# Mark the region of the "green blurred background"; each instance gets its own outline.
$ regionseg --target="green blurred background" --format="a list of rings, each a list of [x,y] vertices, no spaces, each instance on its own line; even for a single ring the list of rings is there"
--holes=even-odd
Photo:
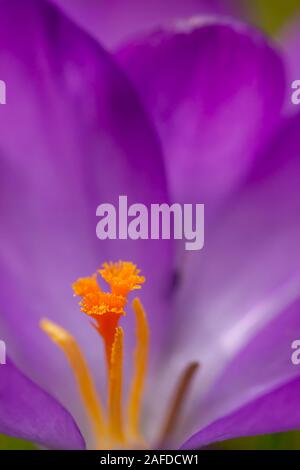
[[[236,2],[242,4],[246,15],[249,19],[267,32],[268,34],[275,35],[279,34],[286,24],[298,14],[300,14],[300,4],[299,0],[236,0]]]
[[[271,435],[259,436],[237,439],[223,442],[211,447],[214,449],[221,450],[283,450],[287,449],[294,450],[300,449],[300,431],[295,431],[295,432],[275,434]],[[9,436],[0,435],[0,450],[35,450],[37,447],[32,444],[32,443],[8,437]]]
[[[242,5],[245,15],[251,23],[255,24],[264,30],[268,34],[274,37],[278,36],[288,23],[300,13],[300,0],[236,0],[237,3]],[[213,446],[214,449],[256,450],[277,450],[292,449],[290,450],[300,449],[300,431],[284,433],[231,440]],[[0,435],[0,450],[16,449],[21,450],[32,450],[36,448],[32,443]]]

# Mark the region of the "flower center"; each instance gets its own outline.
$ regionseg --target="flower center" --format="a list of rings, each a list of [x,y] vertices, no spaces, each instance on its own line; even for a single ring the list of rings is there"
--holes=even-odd
[[[93,379],[85,359],[76,341],[71,334],[60,326],[46,319],[41,320],[40,326],[50,339],[62,349],[73,371],[83,403],[93,431],[94,441],[94,447],[105,449],[125,447],[146,447],[140,428],[142,400],[148,362],[149,348],[149,328],[146,314],[139,299],[135,298],[131,305],[135,315],[136,333],[136,344],[134,354],[134,365],[126,411],[125,420],[123,414],[123,363],[124,333],[123,329],[119,324],[120,318],[124,315],[129,293],[134,290],[140,289],[145,280],[135,265],[129,262],[120,262],[114,263],[104,263],[101,269],[95,274],[89,277],[78,279],[73,285],[74,294],[81,299],[79,303],[82,312],[91,318],[91,324],[99,334],[104,344],[106,361],[108,390],[107,406],[105,408],[97,393]],[[159,437],[159,441],[162,445],[174,426],[192,378],[197,368],[197,364],[189,364],[182,376],[174,395],[171,406]],[[109,286],[109,292],[103,291],[97,281],[98,274]]]

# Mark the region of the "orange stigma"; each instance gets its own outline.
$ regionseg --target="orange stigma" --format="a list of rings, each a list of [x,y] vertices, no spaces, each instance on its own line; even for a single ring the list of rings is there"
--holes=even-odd
[[[104,343],[107,367],[107,378],[108,386],[107,409],[108,420],[106,432],[109,436],[111,447],[125,446],[127,432],[128,440],[141,440],[141,434],[139,430],[141,405],[144,382],[147,365],[149,341],[148,326],[145,313],[137,298],[133,305],[136,316],[136,331],[137,343],[134,362],[135,370],[132,379],[126,416],[129,425],[124,426],[122,385],[123,367],[124,331],[119,325],[120,318],[124,315],[129,293],[134,290],[140,289],[145,280],[135,265],[130,262],[120,261],[116,263],[104,263],[98,272],[102,278],[109,286],[109,292],[102,291],[97,279],[97,274],[84,278],[78,279],[73,285],[74,295],[80,297],[79,304],[82,312],[89,316],[93,321],[92,325],[100,334]]]
[[[107,365],[110,366],[112,350],[114,339],[121,315],[125,315],[124,309],[127,303],[127,297],[130,291],[140,288],[140,284],[142,284],[146,279],[138,274],[141,273],[133,263],[120,261],[116,263],[104,263],[99,272],[101,276],[108,284],[111,290],[110,292],[103,292],[100,287],[97,281],[97,274],[93,274],[92,276],[78,279],[72,286],[75,295],[81,297],[80,305],[81,311],[93,318],[95,321],[94,327],[100,334],[104,340],[106,355]]]

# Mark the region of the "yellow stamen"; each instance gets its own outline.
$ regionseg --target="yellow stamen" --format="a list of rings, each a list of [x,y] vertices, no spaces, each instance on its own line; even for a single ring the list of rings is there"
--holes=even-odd
[[[107,433],[102,406],[98,397],[92,377],[87,364],[81,351],[74,337],[66,330],[54,323],[46,319],[42,319],[40,323],[41,328],[49,337],[52,341],[62,349],[68,360],[77,382],[81,397],[92,426],[95,440],[95,444],[97,448],[106,448],[106,437]]]
[[[158,443],[156,448],[163,448],[176,428],[187,394],[191,386],[194,377],[199,367],[199,363],[195,362],[192,362],[184,369],[176,387],[174,395],[171,400],[171,404],[168,411],[166,416],[158,439]]]
[[[102,267],[99,272],[103,279],[107,282],[110,287],[112,292],[118,295],[121,295],[125,297],[130,293],[128,292],[141,288],[141,284],[145,283],[145,278],[139,275],[140,271],[133,263],[120,261],[116,263],[104,263]]]
[[[146,314],[139,299],[135,298],[132,304],[136,319],[136,348],[134,354],[134,374],[131,387],[128,404],[128,421],[130,434],[134,440],[141,440],[140,431],[139,432],[140,424],[141,405],[145,379],[147,369],[149,349],[149,338],[150,334]]]
[[[113,442],[121,444],[125,442],[123,430],[122,403],[122,394],[123,372],[123,343],[124,333],[122,327],[117,327],[115,337],[112,349],[111,361],[109,373],[109,395],[108,399],[109,421],[110,436]]]

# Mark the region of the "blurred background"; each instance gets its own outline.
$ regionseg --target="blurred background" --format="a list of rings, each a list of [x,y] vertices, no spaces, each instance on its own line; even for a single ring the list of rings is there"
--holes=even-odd
[[[293,34],[300,32],[300,0],[231,0],[233,8],[243,20],[256,25],[263,30],[278,43],[284,45],[285,38]],[[277,434],[238,439],[221,443],[213,446],[214,449],[255,450],[264,450],[300,449],[300,431],[281,434]],[[24,449],[30,450],[35,448],[34,444],[5,436],[0,434],[0,449]],[[299,68],[299,75],[293,79],[300,79],[300,66]],[[218,2],[222,5],[222,0]],[[225,0],[228,6],[228,0]]]
[[[248,17],[249,20],[259,26],[267,33],[273,36],[279,35],[283,32],[290,21],[294,21],[300,13],[300,2],[296,0],[235,0],[236,4],[241,4],[243,10]]]

